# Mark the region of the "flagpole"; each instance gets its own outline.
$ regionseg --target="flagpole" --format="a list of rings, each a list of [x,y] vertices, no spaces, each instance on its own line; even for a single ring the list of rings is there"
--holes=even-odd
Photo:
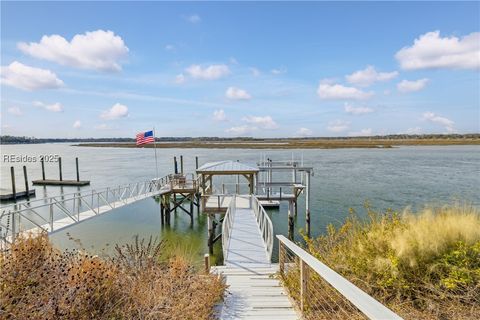
[[[155,127],[153,127],[154,144],[155,161],[156,169],[156,176],[157,180],[159,178],[158,165],[157,157],[156,146],[156,140]]]

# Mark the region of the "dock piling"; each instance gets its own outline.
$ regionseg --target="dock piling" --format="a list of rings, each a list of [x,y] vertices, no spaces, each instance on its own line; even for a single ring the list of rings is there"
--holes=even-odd
[[[174,158],[174,173],[177,174],[178,174],[178,168],[177,159],[175,155]]]
[[[199,166],[198,157],[197,155],[195,158],[196,169],[198,169]]]
[[[12,165],[10,170],[11,172],[12,194],[13,194],[13,200],[16,201],[16,190],[15,177],[14,168]]]
[[[42,176],[42,180],[45,180],[45,171],[44,160],[42,157],[41,162]]]
[[[24,179],[26,194],[27,199],[31,198],[30,197],[29,186],[27,174],[27,170],[26,166],[23,166]]]
[[[76,162],[76,177],[78,183],[80,181],[79,174],[79,164],[78,157],[75,158]]]
[[[62,172],[62,161],[60,156],[58,160],[59,166],[59,180],[62,181],[63,181]]]
[[[184,172],[184,166],[183,159],[183,155],[180,155],[180,172],[183,176]]]

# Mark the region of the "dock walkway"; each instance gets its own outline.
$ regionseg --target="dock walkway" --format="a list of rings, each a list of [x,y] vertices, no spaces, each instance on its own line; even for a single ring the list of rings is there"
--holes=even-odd
[[[278,269],[278,265],[272,264],[270,260],[270,256],[254,209],[255,203],[251,197],[236,196],[235,203],[230,206],[228,214],[232,214],[232,226],[229,234],[228,245],[225,251],[225,259],[224,266],[213,267],[212,272],[224,275],[228,287],[227,293],[218,315],[223,320],[232,319],[257,319],[288,320],[300,318],[296,312],[290,299],[278,279],[274,276]]]

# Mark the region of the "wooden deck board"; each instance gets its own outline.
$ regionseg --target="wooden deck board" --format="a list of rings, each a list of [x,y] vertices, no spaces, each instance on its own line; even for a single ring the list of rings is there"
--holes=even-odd
[[[278,320],[287,320],[300,319],[283,287],[274,275],[278,270],[278,265],[271,264],[254,212],[250,207],[249,198],[237,197],[227,256],[224,262],[226,266],[214,267],[213,272],[223,275],[228,286],[227,293],[218,313],[220,319],[225,320],[241,319]]]

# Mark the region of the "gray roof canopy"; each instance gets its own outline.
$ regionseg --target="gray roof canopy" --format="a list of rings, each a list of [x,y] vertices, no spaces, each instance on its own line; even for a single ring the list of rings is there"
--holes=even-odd
[[[202,174],[246,174],[255,173],[259,172],[259,168],[256,166],[252,166],[236,161],[229,160],[225,161],[210,162],[205,164],[196,170],[197,173]]]

